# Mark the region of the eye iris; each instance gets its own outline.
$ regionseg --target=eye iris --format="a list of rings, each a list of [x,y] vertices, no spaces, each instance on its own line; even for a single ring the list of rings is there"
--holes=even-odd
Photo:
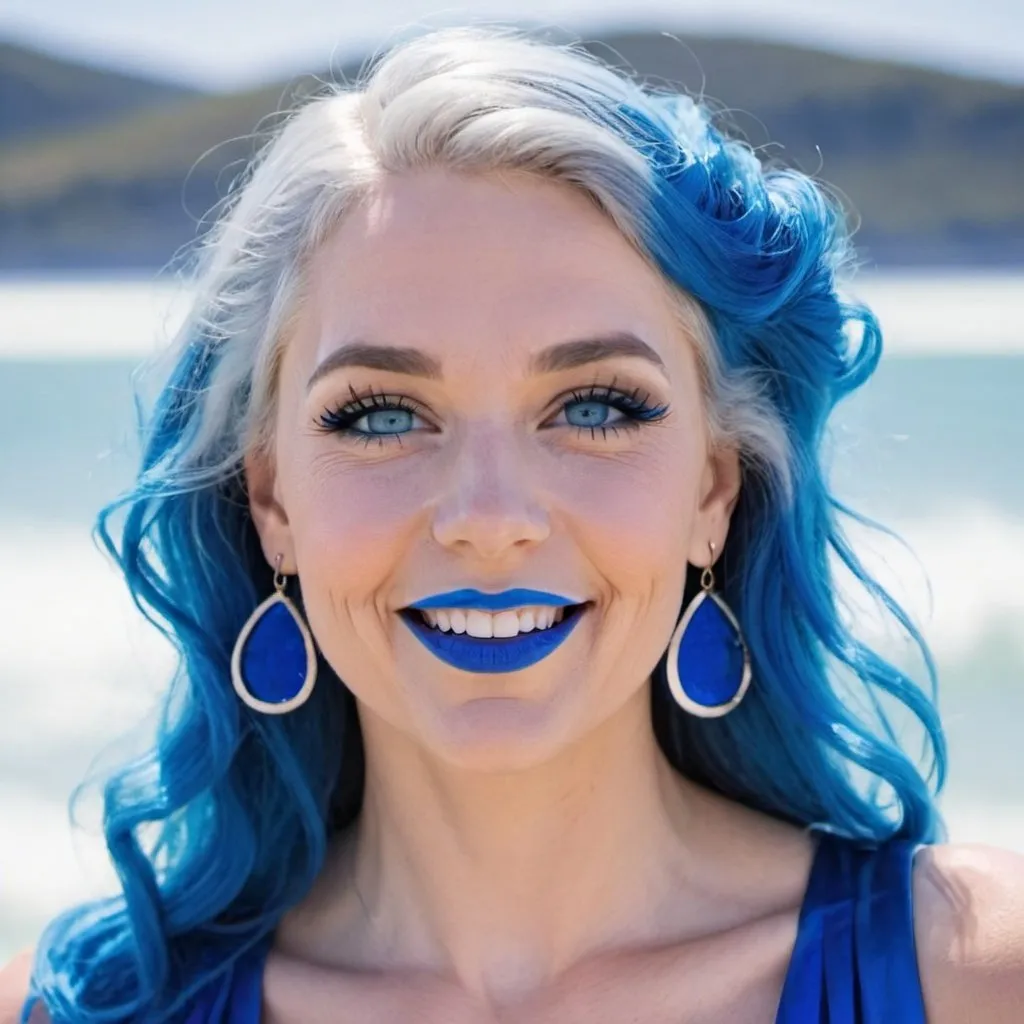
[[[410,420],[411,414],[408,410],[400,409],[386,409],[372,411],[365,416],[367,425],[371,432],[392,432],[404,429],[409,429],[411,425]],[[378,430],[374,430],[374,420],[376,416],[376,423]]]
[[[589,427],[602,425],[607,418],[609,407],[607,403],[594,400],[575,402],[566,411],[567,419],[571,420],[572,411],[582,408],[584,412],[583,421],[572,425]]]

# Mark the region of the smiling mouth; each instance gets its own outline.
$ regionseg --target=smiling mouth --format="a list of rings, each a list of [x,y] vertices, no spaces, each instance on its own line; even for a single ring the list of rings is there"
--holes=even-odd
[[[519,671],[537,663],[556,651],[573,632],[583,614],[593,602],[565,606],[560,620],[547,627],[518,633],[509,637],[477,637],[465,632],[446,631],[430,625],[419,610],[409,608],[401,609],[398,613],[415,637],[437,658],[456,668],[472,673],[502,673]]]
[[[497,644],[514,642],[525,637],[544,633],[575,618],[592,604],[592,600],[576,604],[561,606],[557,609],[562,614],[551,625],[518,632],[510,637],[481,637],[470,634],[464,628],[461,632],[451,628],[443,629],[432,623],[421,610],[413,608],[403,608],[397,613],[420,628],[425,628],[442,636]]]

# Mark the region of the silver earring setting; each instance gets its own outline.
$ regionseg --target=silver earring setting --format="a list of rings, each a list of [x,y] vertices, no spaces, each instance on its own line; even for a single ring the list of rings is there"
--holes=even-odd
[[[275,592],[255,609],[240,631],[232,653],[231,668],[233,686],[242,702],[258,711],[269,714],[283,714],[291,711],[305,703],[313,689],[317,673],[316,655],[311,634],[296,607],[286,595],[287,577],[280,572],[281,556],[276,559],[274,579]]]
[[[740,703],[750,684],[751,678],[750,656],[739,623],[722,598],[714,590],[715,545],[710,542],[711,560],[701,575],[702,590],[689,605],[673,633],[667,653],[666,672],[670,692],[678,705],[691,714],[706,718],[719,717],[728,713]]]

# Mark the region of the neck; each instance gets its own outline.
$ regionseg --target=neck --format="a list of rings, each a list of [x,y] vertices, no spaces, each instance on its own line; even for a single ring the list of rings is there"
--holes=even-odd
[[[367,771],[363,809],[355,826],[339,841],[308,904],[317,908],[314,929],[305,933],[320,957],[374,969],[426,969],[455,976],[461,986],[494,1002],[514,1001],[547,986],[573,965],[600,951],[663,944],[720,930],[750,915],[741,878],[750,865],[736,849],[735,826],[772,831],[752,812],[724,802],[681,778],[665,760],[651,730],[648,689],[643,686],[625,706],[580,742],[546,763],[510,774],[473,773],[437,759],[375,715],[362,715]],[[762,846],[748,900],[764,899],[765,876]]]

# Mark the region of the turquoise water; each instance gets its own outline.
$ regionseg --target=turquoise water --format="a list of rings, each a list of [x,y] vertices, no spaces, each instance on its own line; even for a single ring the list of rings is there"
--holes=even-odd
[[[885,517],[924,517],[960,507],[967,498],[1024,523],[1024,355],[980,356],[886,358],[868,384],[838,408],[834,416],[831,460],[836,488],[859,506]],[[0,360],[0,480],[6,481],[0,500],[0,519],[53,520],[65,523],[87,523],[102,503],[129,484],[137,456],[131,375],[139,362],[128,359],[82,359],[54,361]]]
[[[102,750],[150,711],[168,674],[169,652],[132,611],[117,574],[92,547],[87,532],[98,508],[129,483],[135,464],[131,358],[32,360],[0,358],[0,556],[5,585],[0,590],[0,686],[5,708],[0,734],[0,960],[33,938],[47,916],[74,899],[110,888],[100,842],[93,834],[72,833],[65,819],[66,797]],[[837,410],[830,446],[834,485],[845,501],[897,528],[917,552],[916,563],[865,535],[862,548],[869,564],[887,572],[923,622],[939,660],[951,750],[951,782],[945,801],[954,838],[996,842],[1024,850],[1024,763],[1020,743],[1024,709],[1024,355],[887,357],[868,386]],[[930,608],[923,574],[932,585]]]

